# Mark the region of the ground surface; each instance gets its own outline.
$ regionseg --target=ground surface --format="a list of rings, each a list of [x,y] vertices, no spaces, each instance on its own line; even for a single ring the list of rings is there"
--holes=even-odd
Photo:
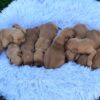
[[[0,12],[12,2],[12,0],[0,0]]]

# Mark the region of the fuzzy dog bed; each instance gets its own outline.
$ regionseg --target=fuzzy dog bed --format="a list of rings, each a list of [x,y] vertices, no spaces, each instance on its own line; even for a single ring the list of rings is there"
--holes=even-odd
[[[99,69],[92,71],[88,68],[74,63],[75,62],[69,62],[63,65],[59,68],[54,70],[55,69],[46,69],[42,67],[40,68],[35,67],[37,66],[24,66],[20,67],[13,65],[10,64],[9,60],[6,55],[4,51],[0,56],[0,94],[4,95],[5,96],[7,100],[94,100],[100,96],[100,69]],[[82,23],[87,25],[89,29],[94,29],[92,28],[100,29],[100,3],[94,0],[41,0],[15,0],[5,9],[4,9],[0,15],[0,29],[10,27],[14,24],[17,23],[24,27],[24,28],[33,27],[50,21],[62,28],[68,27],[72,27],[74,25],[78,23]]]

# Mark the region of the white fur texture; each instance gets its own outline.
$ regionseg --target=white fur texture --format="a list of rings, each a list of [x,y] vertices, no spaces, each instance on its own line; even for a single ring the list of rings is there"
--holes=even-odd
[[[27,66],[18,67],[10,64],[4,51],[0,56],[0,93],[4,95],[7,99],[8,100],[93,100],[99,96],[100,94],[100,69],[93,71],[90,70],[90,69],[71,62],[65,64],[59,68],[54,70],[52,69],[49,70],[42,67],[40,68],[36,68],[36,66],[31,67]],[[95,1],[96,0],[15,0],[5,9],[4,9],[0,15],[0,29],[10,27],[15,23],[17,23],[21,25],[26,28],[27,27],[31,27],[35,26],[51,21],[58,25],[58,26],[62,28],[67,27],[71,27],[76,24],[78,23],[82,23],[86,24],[89,28],[90,29],[97,28],[95,29],[100,29],[100,3]]]

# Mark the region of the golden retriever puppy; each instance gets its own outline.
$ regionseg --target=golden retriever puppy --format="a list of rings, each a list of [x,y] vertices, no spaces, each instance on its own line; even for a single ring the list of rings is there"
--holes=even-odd
[[[4,29],[0,30],[0,41],[2,42],[3,48],[5,48],[9,45],[7,44],[14,43],[15,43],[19,45],[25,41],[25,34],[22,30],[15,28],[11,28],[7,29]]]
[[[73,29],[75,33],[75,38],[79,38],[82,39],[86,37],[87,36],[88,28],[83,24],[76,24],[73,28]],[[77,55],[69,50],[66,50],[66,46],[65,48],[65,54],[66,60],[77,60],[80,55],[79,54],[76,56]]]
[[[71,38],[73,39],[70,39],[66,45],[66,49],[71,51],[72,52],[76,54],[88,54],[89,55],[87,60],[87,64],[88,66],[92,66],[92,60],[96,53],[96,50],[95,50],[97,47],[97,43],[96,45],[95,41],[92,40],[87,38],[81,39],[75,38]]]
[[[76,57],[76,55],[77,53],[76,52],[74,52],[75,55],[73,56],[77,58],[79,57],[79,60],[81,58],[81,55],[79,55],[79,54],[85,55],[85,58],[86,58],[86,55],[85,54],[88,54],[87,56],[88,59],[87,59],[87,64],[88,66],[92,66],[92,60],[94,55],[95,56],[96,53],[96,50],[100,46],[100,31],[99,30],[92,30],[87,32],[86,38],[85,39],[87,41],[87,39],[89,39],[93,41],[93,43],[92,42],[90,43],[92,47],[93,46],[94,49],[93,52],[90,54],[89,53],[86,53],[88,50],[93,50],[90,48],[90,46],[88,46],[89,45],[88,42],[87,42],[87,44],[84,44],[85,42],[83,38],[81,41],[84,41],[84,43],[80,43],[80,47],[79,48],[83,49],[83,50],[80,51],[80,52],[78,50],[75,50],[77,47],[78,44],[74,44],[75,43],[74,40],[70,40],[73,41],[73,43],[70,43],[70,41],[69,42],[70,45],[72,45],[74,48],[73,49],[74,49],[74,51],[77,51],[78,52],[78,57]],[[86,52],[82,53],[84,49],[87,47],[87,49],[85,50]],[[77,40],[80,41],[80,40],[77,39],[75,39],[75,41]],[[66,49],[67,49],[67,44],[66,44]],[[82,46],[84,44],[84,47],[82,48]],[[75,45],[77,46],[75,47]],[[70,54],[68,56],[70,56]],[[83,59],[84,57],[82,57]],[[74,58],[73,58],[74,61]],[[96,44],[94,45],[94,44]],[[72,47],[71,48],[72,49]],[[90,55],[88,56],[88,55]],[[91,59],[89,60],[89,59]],[[91,62],[89,63],[89,62]],[[85,46],[86,45],[86,46]],[[88,46],[88,47],[87,46]],[[70,47],[69,47],[70,48]],[[83,49],[84,48],[84,49]],[[90,49],[89,49],[90,48]],[[81,53],[80,52],[81,52]],[[68,53],[67,53],[68,54]],[[77,60],[77,59],[76,59]],[[86,64],[85,65],[86,65]]]
[[[26,42],[25,43],[21,45],[22,59],[23,64],[26,65],[24,64],[28,65],[32,65],[34,60],[33,55],[34,57],[33,53],[34,55],[34,46],[31,42],[31,44]]]
[[[89,31],[87,32],[87,36],[86,37],[95,41],[97,45],[97,48],[99,46],[100,42],[100,31],[98,30],[94,30],[96,29]],[[80,64],[84,65],[88,65],[86,63],[86,61],[88,57],[88,55],[80,55],[77,62]],[[81,56],[82,56],[82,57],[81,58]],[[97,57],[97,56],[96,55],[96,57]]]
[[[50,22],[45,24],[44,24],[39,27],[40,31],[39,38],[36,43],[35,46],[34,61],[35,65],[40,66],[44,65],[44,55],[46,51],[51,44],[56,35],[56,34],[58,31],[58,27],[52,23]]]
[[[97,52],[95,56],[94,56],[92,61],[93,63],[91,67],[93,69],[95,69],[100,68],[100,48],[96,50],[98,51]],[[87,61],[88,55],[87,55],[83,54],[85,55],[80,55],[76,62],[79,64],[87,66]]]
[[[33,28],[30,28],[26,30],[26,34],[25,37],[26,41],[21,45],[22,59],[23,64],[32,65],[34,61],[34,53],[35,47],[34,49],[35,45],[35,44],[39,36],[39,28],[35,28],[37,27]]]
[[[57,36],[56,36],[51,45],[47,50],[44,57],[44,67],[47,68],[55,68],[59,67],[63,64],[65,63],[65,54],[64,49],[65,41],[68,41],[68,39],[74,37],[74,31],[72,29],[66,28],[65,29],[61,31],[61,33]]]
[[[7,50],[7,55],[10,60],[11,63],[17,65],[18,66],[22,64],[21,53],[20,47],[16,44],[12,44],[14,43],[10,44],[9,43]]]
[[[24,42],[25,41],[24,38],[24,34],[20,31],[16,29],[10,29],[12,30],[7,29],[6,30],[2,30],[1,34],[0,35],[0,39],[2,42],[3,47],[5,48],[9,45],[7,44],[14,43],[15,43],[19,45],[20,44]]]
[[[74,32],[75,30],[76,38],[85,38],[87,36],[88,28],[83,24],[78,24],[74,26],[73,28]]]

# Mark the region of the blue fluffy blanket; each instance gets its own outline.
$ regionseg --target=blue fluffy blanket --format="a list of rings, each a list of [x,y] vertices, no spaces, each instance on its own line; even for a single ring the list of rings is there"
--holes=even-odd
[[[37,68],[36,66],[31,67],[29,66],[23,66],[19,68],[19,67],[10,64],[5,52],[3,52],[0,56],[0,93],[4,95],[7,99],[8,100],[93,100],[99,96],[100,94],[100,69],[94,70],[96,71],[91,71],[90,69],[71,62],[65,64],[59,68],[54,70],[53,69],[49,69],[49,70],[42,67],[41,68]],[[89,29],[94,29],[92,28],[100,29],[100,3],[94,0],[15,0],[5,9],[4,9],[0,15],[0,29],[10,27],[15,23],[17,23],[21,25],[25,28],[32,27],[45,23],[49,21],[53,22],[61,28],[70,27],[78,23],[83,23],[87,25]]]

